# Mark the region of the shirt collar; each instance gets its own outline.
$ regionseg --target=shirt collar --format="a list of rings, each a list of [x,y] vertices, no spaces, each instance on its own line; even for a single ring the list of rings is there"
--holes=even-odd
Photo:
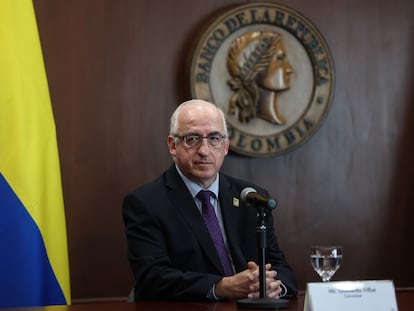
[[[178,172],[181,177],[186,185],[192,196],[195,198],[199,191],[202,190],[208,190],[214,193],[216,199],[217,197],[218,199],[219,185],[219,174],[217,174],[217,177],[213,183],[206,189],[203,188],[186,177],[180,170],[177,165],[175,165]]]

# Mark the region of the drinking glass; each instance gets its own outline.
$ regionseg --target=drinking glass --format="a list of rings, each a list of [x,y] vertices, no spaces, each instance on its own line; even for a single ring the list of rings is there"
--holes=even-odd
[[[311,260],[311,264],[314,269],[321,278],[323,282],[328,282],[339,268],[341,264],[342,258],[342,246],[311,246],[311,252],[310,256]]]

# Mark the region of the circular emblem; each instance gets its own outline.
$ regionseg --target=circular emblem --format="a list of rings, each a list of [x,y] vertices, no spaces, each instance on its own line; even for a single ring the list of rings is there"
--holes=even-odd
[[[212,102],[224,110],[227,122],[231,150],[244,155],[256,157],[275,156],[293,149],[301,144],[314,134],[319,127],[327,112],[332,101],[334,86],[334,67],[330,51],[324,39],[318,30],[309,20],[299,13],[282,5],[269,3],[253,3],[236,7],[228,10],[215,19],[203,33],[191,54],[189,70],[191,93],[192,98],[204,99]]]

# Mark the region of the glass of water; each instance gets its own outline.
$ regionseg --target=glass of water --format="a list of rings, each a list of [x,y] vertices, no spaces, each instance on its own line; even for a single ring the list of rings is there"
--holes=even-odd
[[[328,282],[339,268],[341,264],[342,258],[342,246],[311,246],[311,252],[310,256],[311,260],[311,265],[321,278],[323,282]]]

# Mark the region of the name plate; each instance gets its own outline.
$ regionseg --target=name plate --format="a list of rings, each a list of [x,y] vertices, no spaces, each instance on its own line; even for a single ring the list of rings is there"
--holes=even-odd
[[[394,286],[392,280],[380,280],[378,281],[349,281],[308,283],[307,286],[305,296],[304,311],[346,311],[365,311],[369,310],[382,311],[398,311]]]

